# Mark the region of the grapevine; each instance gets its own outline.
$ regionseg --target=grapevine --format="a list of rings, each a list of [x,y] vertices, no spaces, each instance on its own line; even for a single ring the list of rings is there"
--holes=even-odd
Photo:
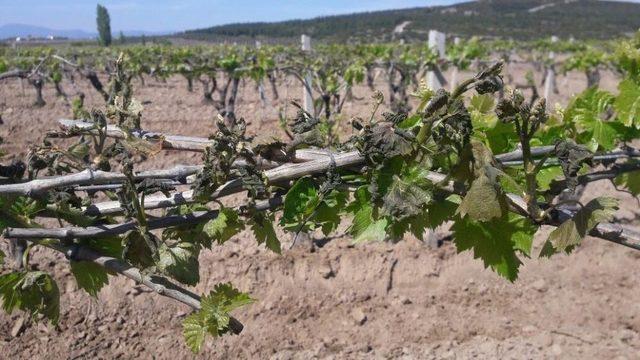
[[[256,301],[229,283],[222,283],[200,296],[183,287],[199,284],[199,253],[223,244],[246,228],[260,245],[279,255],[283,247],[274,229],[278,226],[291,233],[318,231],[329,237],[345,222],[354,242],[397,241],[409,233],[422,239],[426,231],[448,223],[457,251],[471,251],[485,266],[510,281],[516,281],[524,258],[573,252],[588,235],[640,250],[640,232],[613,222],[618,200],[604,196],[582,203],[577,195],[581,186],[606,178],[635,196],[640,193],[638,151],[632,146],[640,128],[637,112],[639,93],[637,44],[632,40],[619,44],[615,65],[624,78],[615,94],[591,86],[558,113],[549,113],[544,97],[531,102],[517,89],[505,88],[502,62],[492,63],[451,90],[432,91],[416,81],[429,69],[440,64],[429,49],[404,47],[398,58],[388,49],[372,48],[368,58],[348,66],[336,47],[312,58],[285,50],[283,65],[268,61],[264,54],[237,48],[220,52],[213,61],[203,49],[199,60],[189,51],[156,58],[130,50],[103,64],[109,75],[106,90],[90,81],[104,95],[105,108],[86,111],[80,103],[74,109],[74,119],[61,119],[61,130],[49,132],[42,145],[32,147],[24,161],[1,166],[0,205],[5,239],[28,244],[20,255],[21,269],[0,275],[0,293],[5,311],[21,310],[56,324],[60,316],[60,290],[50,273],[32,269],[30,252],[36,247],[45,247],[65,254],[79,287],[93,297],[117,273],[151,288],[155,292],[190,306],[194,311],[182,322],[185,341],[194,353],[201,350],[206,337],[242,332],[243,325],[230,312]],[[174,74],[206,82],[205,99],[211,99],[221,114],[208,139],[143,131],[143,105],[133,97],[133,79]],[[291,139],[259,143],[246,133],[246,121],[234,113],[238,88],[245,75],[260,86],[264,80],[274,83],[279,70],[301,79],[306,71],[314,72],[313,90],[319,94],[312,113],[299,108],[294,118],[284,122]],[[352,86],[365,80],[377,65],[388,71],[392,113],[378,113],[378,106],[386,99],[376,92],[370,117],[352,120],[354,135],[341,141],[335,124]],[[51,54],[35,59],[5,77],[48,77],[59,88],[63,72],[84,71],[88,65]],[[167,149],[202,153],[202,165],[143,171],[136,170],[138,163]],[[554,226],[539,255],[532,252],[533,236],[544,225]],[[471,44],[454,66],[467,67],[477,44]],[[244,197],[242,206],[231,206],[225,197],[236,193]],[[411,85],[420,104],[412,110],[407,102]],[[57,219],[59,227],[44,227],[42,219]],[[61,139],[78,139],[70,146],[55,145]],[[220,89],[216,82],[221,75],[226,80]],[[212,93],[218,90],[219,100],[213,100]]]

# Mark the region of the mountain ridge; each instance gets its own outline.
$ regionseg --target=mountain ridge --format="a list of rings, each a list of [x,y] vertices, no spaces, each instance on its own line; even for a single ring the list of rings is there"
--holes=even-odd
[[[589,0],[478,0],[443,6],[434,6],[327,16],[310,19],[273,22],[235,23],[185,31],[177,36],[201,40],[223,41],[231,39],[270,39],[295,40],[303,33],[310,35],[316,40],[331,42],[356,41],[390,41],[393,37],[394,29],[404,22],[410,21],[402,36],[409,41],[426,39],[429,30],[433,29],[462,36],[476,35],[520,39],[529,39],[553,35],[586,39],[604,39],[616,37],[636,31],[640,26],[640,4],[630,2]]]

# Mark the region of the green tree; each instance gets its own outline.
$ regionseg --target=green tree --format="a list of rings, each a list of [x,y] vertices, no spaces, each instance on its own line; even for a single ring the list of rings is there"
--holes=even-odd
[[[106,8],[98,3],[97,8],[97,18],[96,18],[100,44],[104,46],[108,46],[111,44],[112,40],[110,22],[110,17],[108,12]]]
[[[126,38],[122,31],[120,31],[119,34],[119,38],[118,40],[121,45],[126,43]]]

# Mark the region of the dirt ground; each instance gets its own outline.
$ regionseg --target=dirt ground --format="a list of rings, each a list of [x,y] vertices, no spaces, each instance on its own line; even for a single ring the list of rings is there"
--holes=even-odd
[[[242,335],[208,340],[200,357],[192,355],[185,345],[181,333],[181,320],[190,313],[188,307],[153,294],[129,280],[113,277],[96,301],[77,288],[64,257],[38,248],[31,257],[36,267],[53,273],[62,291],[60,327],[30,323],[20,335],[13,337],[10,331],[23,315],[0,313],[0,359],[99,359],[106,358],[181,359],[185,358],[358,359],[402,358],[407,359],[464,359],[469,358],[512,359],[639,359],[640,355],[640,278],[633,275],[639,268],[640,253],[591,237],[571,256],[527,260],[515,285],[487,270],[468,253],[458,254],[449,242],[435,250],[412,238],[397,244],[375,243],[352,246],[349,238],[339,237],[313,253],[297,249],[278,256],[256,245],[250,234],[243,233],[230,241],[201,255],[201,283],[195,290],[203,294],[217,283],[229,281],[259,301],[233,314],[246,325]],[[203,136],[213,131],[214,108],[201,103],[200,87],[188,94],[184,79],[175,77],[164,83],[149,79],[144,87],[137,83],[136,98],[146,102],[142,125],[147,129],[176,134]],[[4,123],[0,128],[6,159],[25,156],[28,145],[40,142],[44,131],[57,127],[56,119],[69,116],[70,110],[48,86],[45,93],[46,106],[39,109],[31,107],[34,97],[32,89],[15,81],[0,83],[0,109]],[[241,90],[237,112],[251,121],[248,131],[261,136],[278,135],[277,116],[279,107],[300,96],[300,86],[280,84],[281,100],[262,108],[253,85],[248,83]],[[584,89],[586,81],[581,73],[571,73],[558,79],[560,94],[552,96],[550,103],[566,104],[570,95]],[[144,167],[168,167],[180,163],[197,164],[201,155],[165,152],[150,160]],[[367,89],[359,87],[354,91],[357,99],[344,105],[345,121],[351,116],[367,116],[372,108]],[[623,199],[618,218],[632,223],[638,216],[638,202],[626,194],[618,195]],[[586,191],[589,197],[614,191],[608,183],[595,183]],[[101,106],[102,100],[82,82],[88,105]],[[518,64],[509,69],[516,79],[522,79],[527,66]],[[613,91],[617,79],[605,72],[602,86]],[[548,229],[543,229],[535,240],[538,251]],[[0,248],[6,249],[6,241],[0,241]],[[64,89],[72,93],[69,83]]]

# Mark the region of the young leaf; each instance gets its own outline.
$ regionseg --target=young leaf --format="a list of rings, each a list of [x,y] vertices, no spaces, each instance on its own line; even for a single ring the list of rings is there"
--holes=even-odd
[[[574,125],[580,136],[581,142],[588,144],[591,151],[596,151],[601,147],[606,150],[611,150],[615,145],[618,135],[616,129],[612,126],[612,122],[606,121],[604,119],[614,101],[614,96],[608,92],[600,90],[595,87],[588,89],[578,96],[574,98],[564,112],[564,123]]]
[[[266,247],[276,253],[281,255],[281,245],[278,239],[273,226],[273,215],[255,214],[253,219],[249,223],[259,245],[260,244],[265,243]]]
[[[163,243],[159,249],[159,260],[156,266],[159,272],[166,274],[182,283],[189,285],[196,285],[199,281],[199,264],[198,259],[199,251],[199,247],[192,243],[182,242],[170,247]]]
[[[358,243],[376,241],[384,241],[386,238],[386,229],[388,222],[385,218],[369,223],[362,231],[355,235],[353,243]]]
[[[106,237],[96,238],[82,239],[81,244],[101,254],[119,259],[123,258],[122,257],[123,249],[122,240],[116,236],[111,237]]]
[[[201,309],[188,316],[183,322],[183,333],[187,344],[194,353],[198,353],[201,349],[207,334],[217,337],[222,335],[229,331],[229,312],[239,307],[250,304],[255,301],[248,294],[242,293],[228,283],[216,285],[209,295],[202,297],[201,304]]]
[[[100,290],[109,282],[107,273],[104,268],[99,265],[92,262],[84,261],[71,261],[70,263],[71,271],[75,278],[79,288],[84,289],[91,297],[96,297]]]
[[[354,214],[353,220],[349,230],[354,238],[353,242],[355,243],[367,241],[383,241],[386,237],[386,233],[385,229],[388,222],[384,219],[378,220],[373,219],[373,207],[370,200],[370,194],[366,186],[363,186],[358,188],[354,194],[354,201],[348,206],[348,210]]]
[[[463,199],[458,209],[458,213],[463,217],[468,215],[472,220],[481,221],[489,221],[503,216],[508,210],[505,196],[499,185],[496,181],[492,181],[487,175],[483,174],[475,179],[466,195]]]
[[[553,181],[558,179],[562,179],[563,171],[561,167],[557,166],[547,167],[542,169],[537,173],[536,178],[538,185],[540,191],[546,191],[550,189],[550,186]]]
[[[580,244],[582,240],[598,223],[603,222],[610,221],[613,217],[617,208],[618,203],[617,199],[608,197],[600,197],[590,201],[582,208],[570,219],[564,222],[553,231],[549,236],[547,242],[551,244],[553,249],[558,252],[563,251],[567,251]],[[546,251],[542,255],[550,255]],[[548,246],[544,246],[548,250]]]
[[[320,226],[324,235],[327,236],[337,229],[341,221],[341,214],[343,213],[347,200],[348,193],[336,190],[331,190],[330,193],[325,196],[323,200],[318,206],[315,211],[315,215],[311,218],[315,224]]]
[[[217,336],[217,324],[214,325],[210,331],[209,325],[202,320],[202,317],[198,311],[186,317],[182,324],[183,326],[183,334],[186,343],[193,353],[199,353],[203,345],[207,333],[211,333],[213,336]]]
[[[217,217],[207,222],[204,226],[203,231],[213,240],[217,241],[218,244],[222,244],[244,229],[244,225],[239,218],[237,212],[232,209],[222,207],[220,210]]]
[[[145,269],[154,265],[154,255],[143,235],[136,231],[130,231],[124,236],[122,241],[123,249],[122,258],[124,259],[133,265]],[[146,236],[155,236],[152,234],[147,232]]]
[[[481,95],[476,95],[471,98],[469,107],[469,111],[473,112],[475,111],[481,114],[487,114],[491,112],[495,106],[495,102],[494,98],[492,94],[485,94]]]
[[[281,219],[281,223],[288,231],[297,231],[301,222],[308,219],[308,218],[314,211],[319,204],[320,199],[319,198],[315,182],[310,177],[305,177],[296,181],[295,183],[287,193],[284,202],[284,206],[283,215]]]
[[[632,172],[629,172],[618,175],[615,179],[616,185],[622,186],[625,188],[635,196],[640,195],[640,171],[636,171]]]
[[[511,213],[507,216],[486,222],[476,222],[467,217],[457,219],[452,228],[456,245],[458,252],[473,249],[474,257],[483,260],[485,267],[490,267],[500,275],[511,281],[515,281],[518,275],[518,271],[521,261],[518,257],[518,253],[529,256],[533,237],[537,229],[527,218]]]
[[[59,290],[56,283],[50,275],[44,272],[38,271],[30,271],[26,272],[16,272],[0,275],[0,296],[3,300],[3,309],[10,315],[13,309],[17,309],[28,312],[31,316],[42,314],[53,324],[57,324],[59,317],[59,303],[60,297]]]
[[[312,230],[320,227],[325,235],[336,229],[340,222],[340,213],[346,202],[346,193],[335,190],[330,190],[323,196],[317,187],[315,182],[310,178],[306,177],[298,180],[288,192],[285,198],[283,215],[281,219],[281,225],[288,231],[294,232]]]
[[[620,120],[626,127],[635,126],[636,128],[640,128],[640,87],[637,83],[630,79],[621,81],[618,87],[619,94],[615,101],[614,106],[618,114]]]

